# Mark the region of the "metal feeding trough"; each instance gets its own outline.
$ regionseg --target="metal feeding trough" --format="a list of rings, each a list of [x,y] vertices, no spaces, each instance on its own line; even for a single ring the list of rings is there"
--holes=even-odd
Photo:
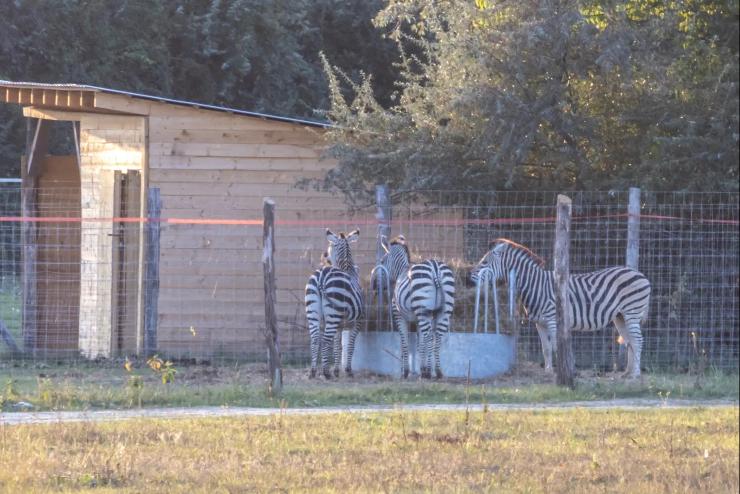
[[[443,374],[447,377],[480,379],[496,376],[510,371],[516,360],[516,339],[514,335],[502,334],[500,328],[501,317],[493,271],[489,269],[480,275],[476,288],[475,314],[473,332],[451,332],[442,338],[440,357]],[[382,266],[376,266],[371,273],[371,286],[377,286],[372,292],[377,308],[376,318],[380,323],[384,318],[384,305],[387,305],[388,331],[362,331],[357,335],[352,365],[354,370],[399,377],[401,373],[400,334],[393,328],[390,282],[387,270]],[[418,338],[416,331],[409,334],[409,365],[412,373],[419,375]],[[509,315],[513,317],[515,302],[515,272],[509,273]],[[488,331],[489,311],[489,295],[492,288],[494,305],[495,334]],[[349,332],[344,330],[342,337],[343,365],[346,361]],[[483,295],[483,331],[479,332],[480,295]]]

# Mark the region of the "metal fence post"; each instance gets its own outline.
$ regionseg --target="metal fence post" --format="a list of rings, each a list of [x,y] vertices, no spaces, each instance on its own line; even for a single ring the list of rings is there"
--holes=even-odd
[[[575,388],[575,363],[570,333],[572,325],[568,297],[569,264],[570,250],[570,236],[572,201],[568,196],[558,195],[557,200],[557,214],[555,238],[554,261],[555,265],[554,273],[557,328],[557,384]]]
[[[391,221],[392,209],[390,200],[389,189],[386,184],[376,185],[376,204],[377,206],[376,217],[378,224],[376,255],[376,265],[379,264],[385,252],[381,244],[383,238],[390,239],[391,231]]]
[[[390,199],[389,188],[387,184],[380,184],[376,186],[376,209],[377,231],[376,260],[375,264],[376,268],[380,265],[381,260],[385,253],[383,245],[383,239],[390,240],[391,230],[392,207]],[[391,332],[393,328],[392,305],[393,294],[389,291],[393,280],[390,280],[388,270],[382,269],[379,273],[384,273],[386,278],[384,283],[378,281],[378,290],[374,295],[376,307],[376,329],[382,329],[381,325],[383,309],[382,305],[387,297],[388,305],[388,321]],[[375,273],[375,268],[371,276]]]
[[[149,356],[156,352],[157,344],[158,308],[160,282],[159,273],[160,245],[160,219],[162,203],[159,188],[150,187],[147,192],[146,253],[145,272],[145,301],[144,324],[144,342],[143,346],[144,356]]]

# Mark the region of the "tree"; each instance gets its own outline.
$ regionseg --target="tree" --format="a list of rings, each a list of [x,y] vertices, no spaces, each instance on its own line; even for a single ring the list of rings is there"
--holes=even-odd
[[[332,100],[331,118],[337,125],[329,137],[331,155],[338,159],[338,165],[321,184],[326,187],[338,187],[351,196],[364,196],[372,184],[385,181],[402,190],[434,189],[567,189],[623,187],[627,184],[660,188],[709,187],[737,188],[737,7],[706,7],[700,2],[631,1],[626,3],[561,1],[473,1],[416,0],[390,3],[375,19],[376,25],[397,41],[403,59],[395,102],[386,108],[374,95],[371,76],[355,81],[335,66],[325,64]],[[692,108],[705,124],[680,124]],[[716,24],[724,27],[718,41],[705,39]],[[723,91],[707,90],[707,79],[715,81]],[[696,73],[681,66],[701,66],[699,81]],[[675,174],[677,163],[691,164]],[[352,96],[344,96],[348,86]]]

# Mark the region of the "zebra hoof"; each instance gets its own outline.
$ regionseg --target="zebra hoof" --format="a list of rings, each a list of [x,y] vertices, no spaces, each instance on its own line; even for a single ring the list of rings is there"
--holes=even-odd
[[[442,379],[444,377],[442,371],[440,369],[436,369],[435,374],[436,375],[436,379]]]
[[[311,369],[310,373],[309,374],[309,378],[311,379],[315,378],[317,373],[315,369]]]
[[[421,370],[421,377],[424,379],[431,379],[431,371],[428,369],[425,368]]]
[[[409,369],[403,369],[402,374],[404,379],[407,379],[409,374]]]
[[[324,370],[323,373],[325,379],[327,380],[331,380],[332,376],[331,372],[328,370]]]
[[[335,368],[333,371],[333,374],[335,378],[338,378],[340,374],[339,368]]]
[[[348,367],[348,368],[345,369],[345,373],[347,377],[353,377],[353,373],[352,369]]]

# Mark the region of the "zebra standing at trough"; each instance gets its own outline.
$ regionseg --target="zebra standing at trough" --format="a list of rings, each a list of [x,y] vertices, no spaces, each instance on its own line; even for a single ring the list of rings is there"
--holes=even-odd
[[[359,229],[347,234],[341,232],[337,235],[327,229],[326,234],[329,247],[322,259],[322,266],[311,275],[305,289],[305,302],[310,340],[311,358],[311,367],[310,376],[315,377],[317,370],[319,353],[321,349],[322,372],[327,379],[331,377],[329,366],[329,352],[333,347],[334,365],[334,376],[338,377],[341,358],[341,332],[339,328],[346,323],[352,324],[348,349],[348,356],[345,370],[348,376],[352,374],[351,366],[354,344],[359,328],[358,323],[364,312],[364,300],[359,280],[359,275],[352,258],[350,243],[357,241],[359,237]],[[323,337],[321,333],[321,323],[323,319],[324,325]]]
[[[439,353],[442,335],[448,332],[454,303],[455,283],[453,272],[445,263],[435,260],[426,260],[420,263],[411,265],[409,250],[402,235],[391,240],[389,247],[383,239],[382,246],[386,252],[381,261],[395,287],[393,294],[393,318],[401,336],[402,370],[403,378],[408,377],[409,370],[408,327],[410,322],[417,322],[420,345],[420,371],[423,378],[431,378],[431,358],[433,352],[435,370],[437,378],[442,377]]]
[[[642,343],[641,324],[647,317],[651,288],[649,280],[639,271],[626,267],[612,267],[588,273],[570,275],[568,282],[568,299],[573,330],[593,330],[603,328],[613,321],[620,335],[628,346],[628,361],[625,375],[637,378],[640,374],[640,362]],[[552,371],[552,349],[556,342],[556,311],[554,293],[554,273],[543,269],[544,261],[525,247],[507,239],[497,239],[491,249],[471,272],[471,280],[477,283],[482,269],[491,268],[495,280],[504,281],[510,270],[515,269],[516,288],[531,320],[535,323],[541,340],[546,370]]]

